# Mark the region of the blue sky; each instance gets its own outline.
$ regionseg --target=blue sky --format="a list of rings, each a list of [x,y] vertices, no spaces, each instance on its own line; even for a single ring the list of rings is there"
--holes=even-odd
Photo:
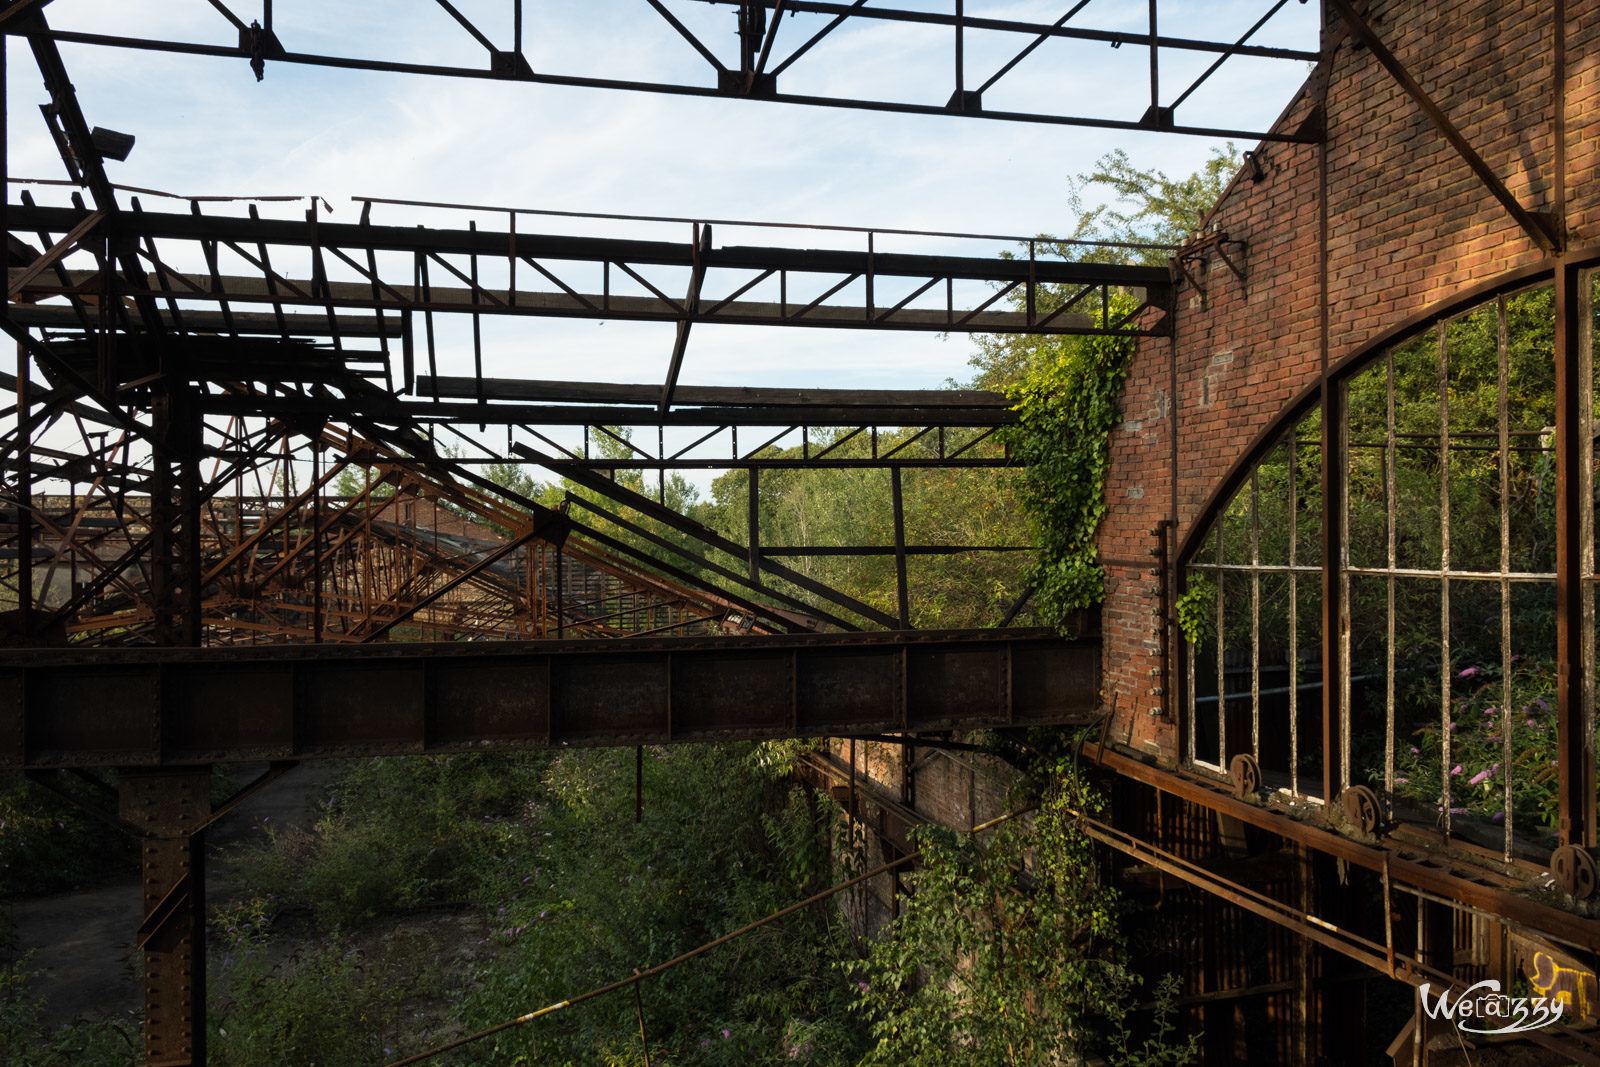
[[[63,44],[62,52],[89,122],[133,133],[139,140],[128,162],[110,164],[112,181],[184,194],[313,194],[327,199],[334,219],[355,219],[354,195],[598,212],[729,218],[1007,234],[1068,233],[1067,180],[1113,148],[1125,148],[1135,165],[1180,174],[1198,167],[1215,143],[1201,138],[377,73],[270,63],[258,84],[245,62]],[[928,387],[966,376],[971,342],[965,337],[697,326],[682,377],[684,383]],[[643,0],[545,3],[527,0],[524,50],[536,70],[707,84],[711,69]],[[367,3],[276,0],[274,23],[286,49],[485,66],[485,50],[431,0]],[[782,90],[944,102],[953,60],[948,30],[879,22],[844,26],[784,75]],[[490,331],[489,372],[534,377],[658,382],[665,373],[671,325],[552,321]],[[1054,107],[1137,118],[1149,101],[1146,51],[1053,40],[1029,57],[985,98],[992,108]],[[233,44],[236,32],[205,0],[55,0],[46,10],[57,28]],[[1302,63],[1234,60],[1193,99],[1189,122],[1228,114],[1232,125],[1265,127],[1308,72]],[[27,45],[11,38],[8,59],[10,168],[13,176],[61,177],[61,165],[35,106],[46,98]],[[1267,10],[1268,1],[1162,5],[1162,33],[1232,38]],[[667,0],[730,65],[737,61],[732,7]],[[1289,3],[1261,33],[1259,42],[1314,49],[1316,4]],[[1072,23],[1099,29],[1143,30],[1146,0],[1095,0]],[[972,32],[966,46],[969,84],[984,80],[1024,42]],[[967,15],[1054,21],[1071,4],[967,0]],[[510,0],[455,1],[502,48],[511,42]],[[1173,55],[1162,84],[1182,88],[1210,57]],[[773,54],[782,57],[821,23],[785,22]],[[455,223],[450,215],[383,208],[375,221]],[[460,373],[469,366],[457,335],[444,369]],[[226,0],[245,21],[260,15],[260,0]],[[757,231],[718,231],[718,242],[758,243]],[[684,237],[681,227],[636,227],[638,235]],[[894,5],[949,12],[954,0]],[[565,225],[566,231],[617,232],[594,224]],[[175,207],[145,198],[150,210]]]

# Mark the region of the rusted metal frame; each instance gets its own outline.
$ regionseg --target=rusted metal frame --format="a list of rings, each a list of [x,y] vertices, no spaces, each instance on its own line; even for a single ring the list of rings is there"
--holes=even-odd
[[[1167,107],[1173,112],[1232,56],[1237,53],[1237,49],[1242,46],[1280,10],[1287,4],[1288,0],[1279,0],[1237,40],[1234,46],[1222,52],[1214,62],[1182,93]]]
[[[380,513],[401,499],[401,494],[395,493],[380,498],[377,509],[366,507],[372,490],[378,483],[369,482],[357,495],[343,500],[324,520],[314,523],[312,527],[289,552],[282,554],[276,564],[255,580],[262,585],[269,583],[281,574],[309,547],[319,544],[321,538],[351,515],[359,511],[369,521],[371,513]],[[324,556],[335,552],[347,541],[358,533],[360,529],[347,532],[340,540],[320,551]],[[340,471],[350,462],[347,458],[337,466]]]
[[[1169,851],[1081,813],[1074,813],[1079,829],[1088,837],[1186,882],[1230,904],[1250,912],[1379,971],[1387,971],[1387,948],[1356,933],[1315,916],[1301,913],[1298,909],[1199,866]],[[1452,976],[1437,971],[1415,958],[1401,956],[1399,971],[1406,979],[1419,978],[1438,984],[1456,985]]]
[[[811,462],[819,461],[865,431],[866,427],[862,426],[853,429],[848,433],[836,439],[818,451],[807,457]]]
[[[206,1058],[204,917],[205,883],[203,835],[195,830],[211,815],[209,767],[152,771],[125,770],[119,784],[119,815],[142,836],[143,919],[139,932],[144,955],[145,998],[144,1049],[146,1063],[204,1063]]]
[[[1036,35],[1034,39],[973,92],[979,97],[1041,45],[1051,38],[1051,34],[1042,32]],[[1070,10],[1051,25],[1050,29],[1060,29],[1076,14],[1088,4],[1089,0],[1078,0]]]
[[[387,633],[396,626],[410,619],[419,611],[434,603],[531,540],[542,535],[544,531],[541,525],[531,522],[524,530],[423,597],[414,604],[376,626],[361,637],[362,642],[370,642]]]
[[[32,633],[35,600],[33,577],[33,426],[34,418],[31,382],[31,360],[23,346],[18,345],[15,385],[17,400],[17,447],[16,451],[18,499],[17,545],[18,549],[17,591],[21,630],[26,635]],[[4,75],[3,64],[0,64],[0,76]]]
[[[592,88],[606,88],[705,98],[725,98],[729,93],[720,87],[574,76],[527,71],[505,72],[467,67],[287,52],[274,58],[278,61],[321,67]],[[989,110],[950,111],[946,106],[842,97],[773,93],[761,98],[774,102],[913,115],[958,115],[989,120],[1129,131],[1149,130],[1148,124],[1135,121],[1081,116]],[[248,53],[237,47],[125,37],[66,30],[49,30],[42,34],[52,41],[225,58],[248,58]],[[1240,129],[1173,125],[1164,132],[1216,138],[1244,139],[1274,143],[1315,143],[1310,135],[1294,131]],[[1164,37],[1160,47],[1217,49],[1224,46]],[[1276,57],[1312,62],[1319,58],[1316,53],[1273,49],[1285,54]],[[969,28],[981,28],[979,19],[968,19]],[[1108,40],[1128,36],[1109,33],[1101,35]],[[1133,35],[1142,44],[1142,35]]]
[[[13,301],[32,279],[61,260],[66,255],[70,253],[87,234],[100,224],[105,217],[104,212],[94,211],[28,266],[8,280],[8,297]]]
[[[760,513],[759,468],[750,467],[746,469],[747,521],[747,558],[748,576],[751,583],[759,583],[762,553],[760,539]]]
[[[416,551],[420,542],[413,540],[407,543],[412,550],[407,557],[411,565],[400,580],[393,582],[382,599],[376,600],[371,609],[345,630],[354,642],[366,643],[370,641],[370,628],[376,626],[386,611],[403,612],[418,602],[412,597],[420,597],[419,590],[427,579],[440,572],[445,563],[441,556]],[[400,560],[396,557],[391,577],[400,574]],[[286,604],[280,606],[289,610],[305,610],[299,606]]]
[[[1260,680],[1261,660],[1260,652],[1261,640],[1260,622],[1261,610],[1261,575],[1259,505],[1259,482],[1257,474],[1253,472],[1250,481],[1250,538],[1249,549],[1251,561],[1250,590],[1251,690],[1250,694],[1251,720],[1250,753],[1259,761],[1261,754],[1260,744],[1261,692]]]
[[[143,248],[136,252],[150,260],[156,271],[156,279],[159,286],[165,293],[165,299],[169,316],[175,330],[181,333],[185,330],[183,316],[171,291],[168,268],[157,256],[154,238],[147,234],[143,239]],[[184,283],[192,286],[196,292],[203,292],[199,287],[181,275],[177,275]],[[136,202],[135,211],[139,210]]]
[[[999,427],[988,427],[986,428],[974,428],[978,431],[970,441],[953,451],[948,452],[941,458],[946,461],[957,459],[994,435]]]
[[[19,15],[25,15],[51,2],[51,0],[12,0],[8,7],[0,12],[0,25]]]
[[[885,322],[898,311],[902,310],[912,301],[938,283],[942,278],[936,275],[917,288],[893,306],[871,316],[871,321],[877,323]]]
[[[1229,764],[1227,710],[1226,662],[1225,658],[1226,610],[1225,583],[1221,564],[1226,558],[1223,522],[1216,523],[1216,555],[1217,561],[1216,580],[1215,615],[1217,642],[1215,669],[1217,681],[1218,751],[1216,769],[1226,772]]]
[[[728,75],[730,71],[689,29],[658,0],[646,0],[661,16],[672,27],[704,58],[712,65],[719,75]]]
[[[1436,346],[1437,351],[1439,422],[1439,461],[1441,549],[1440,600],[1441,772],[1441,825],[1446,841],[1452,836],[1452,790],[1451,773],[1452,709],[1451,686],[1453,674],[1451,659],[1451,613],[1450,580],[1451,546],[1450,541],[1451,519],[1450,504],[1449,379],[1448,335],[1450,322],[1439,324]],[[1349,685],[1347,678],[1345,684],[1347,702]]]
[[[716,623],[716,616],[709,614],[697,617],[683,618],[680,610],[678,621],[641,631],[632,631],[621,634],[621,639],[630,639],[660,635],[683,629],[691,626]],[[668,603],[667,608],[674,606]]]
[[[195,829],[204,830],[230,813],[241,803],[267,786],[273,783],[298,766],[298,762],[291,760],[276,760],[269,763],[269,768],[214,807],[207,821]]]
[[[666,378],[657,407],[658,415],[664,416],[670,408],[686,351],[692,322],[699,313],[700,294],[706,270],[705,255],[709,250],[711,239],[711,229],[695,223],[693,230],[691,274],[684,304],[684,316],[678,320]]]
[[[681,316],[688,314],[687,309],[681,304],[666,294],[621,260],[615,260],[615,265],[665,303],[676,315]],[[604,310],[610,311],[609,302]]]
[[[281,285],[301,301],[310,301],[313,297],[291,280],[276,272],[271,266],[269,253],[264,241],[257,241],[258,254],[253,255],[235,241],[225,239],[221,242],[243,259],[261,270],[270,294],[276,295],[277,287]],[[274,303],[275,312],[281,317],[283,313],[281,303]],[[252,212],[256,212],[256,204],[249,205]]]
[[[1318,340],[1320,371],[1314,394],[1320,396],[1322,411],[1320,426],[1321,600],[1322,687],[1321,746],[1323,757],[1321,784],[1324,803],[1333,804],[1349,771],[1342,759],[1347,732],[1346,706],[1339,681],[1347,672],[1348,601],[1346,596],[1348,557],[1348,524],[1345,464],[1345,403],[1342,383],[1332,375],[1330,343],[1331,330],[1329,189],[1327,149],[1318,149]]]
[[[676,585],[642,568],[635,569],[618,557],[607,556],[591,546],[569,540],[561,549],[570,559],[606,576],[623,587],[621,595],[650,597],[656,600],[671,599],[695,606],[709,617],[719,612],[744,605],[703,582],[704,588],[698,592],[688,585]]]
[[[220,278],[213,273],[213,283],[211,287],[204,286],[190,278],[184,273],[166,264],[157,254],[153,240],[148,234],[144,236],[145,245],[138,253],[150,261],[151,265],[157,269],[159,288],[153,288],[147,291],[171,301],[178,295],[169,283],[169,279],[175,279],[196,296],[225,300],[225,291],[222,287]]]
[[[703,319],[710,319],[719,311],[762,282],[776,273],[776,268],[767,268],[754,278],[708,308],[702,314]]]
[[[701,444],[727,430],[728,426],[716,426],[692,442],[671,455],[664,457],[663,462],[668,462],[679,459],[687,453]]]
[[[339,247],[332,244],[325,245],[326,250],[338,258],[371,283],[373,293],[372,300],[373,306],[379,310],[379,321],[383,322],[381,293],[386,295],[404,310],[414,306],[418,303],[415,287],[411,296],[407,296],[380,278],[375,264],[376,248],[369,242],[365,247],[369,257],[368,265],[364,267]]]
[[[102,491],[107,473],[103,471],[91,481],[89,489],[85,492],[82,505],[74,514],[70,525],[65,532],[46,570],[43,587],[49,589],[59,564],[72,545],[77,543],[80,524],[91,508],[91,498],[96,493]],[[20,501],[24,513],[31,512],[31,501]],[[26,544],[30,541],[19,532],[19,544]],[[24,492],[31,498],[31,488],[25,487]],[[28,520],[31,526],[31,514]]]
[[[784,7],[787,0],[775,0],[773,8],[754,67],[746,73],[745,90],[747,94],[751,92],[757,79],[764,73],[784,12]]]
[[[58,259],[49,266],[63,293],[68,296],[70,306],[87,336],[96,336],[108,329],[110,310],[105,304],[103,295],[111,289],[111,280],[104,276],[100,279],[102,302],[93,323],[85,308],[83,298],[87,292],[87,285],[76,287],[61,261]],[[83,243],[82,247],[95,257],[97,269],[103,273],[109,270],[109,236],[103,234],[99,247]],[[52,244],[47,231],[36,231],[42,246],[48,247]],[[24,205],[32,205],[32,195],[24,188],[21,194]],[[127,318],[124,312],[122,316],[126,325]],[[82,203],[79,197],[74,204]],[[8,308],[14,314],[15,308]]]
[[[1386,573],[1384,577],[1386,598],[1385,619],[1385,740],[1383,801],[1392,820],[1394,812],[1396,708],[1395,654],[1396,644],[1396,609],[1398,550],[1396,502],[1398,498],[1397,475],[1397,428],[1394,360],[1394,349],[1385,349],[1385,436],[1382,455],[1384,487]],[[1354,568],[1346,567],[1346,573],[1357,573]]]
[[[570,606],[569,611],[573,626],[594,626],[631,615],[637,615],[639,608],[632,603],[603,615],[594,616],[590,615],[581,616]],[[674,605],[675,601],[665,601],[650,605],[651,608]],[[631,591],[618,594],[619,597],[630,597],[635,595]],[[662,629],[675,629],[683,624],[675,624]],[[631,631],[623,631],[635,636],[642,636],[642,634]]]
[[[1590,352],[1584,347],[1586,318],[1580,287],[1581,271],[1567,258],[1555,262],[1555,338],[1556,474],[1555,511],[1556,543],[1557,705],[1561,844],[1596,849],[1596,766],[1591,654],[1593,643],[1585,647],[1586,630],[1592,639],[1594,609],[1586,578],[1594,574],[1592,487],[1592,443],[1588,428],[1593,419]]]
[[[199,242],[208,270],[211,285],[210,294],[217,300],[222,317],[226,333],[232,336],[237,337],[231,306],[226,294],[218,267],[217,247],[218,241],[202,237]],[[192,216],[202,218],[198,202],[191,201]]]
[[[890,474],[893,516],[893,526],[899,629],[911,630],[908,583],[907,578],[907,561],[902,484],[902,473],[900,467],[891,467]]]
[[[287,501],[275,515],[263,516],[262,523],[254,532],[224,554],[222,558],[205,573],[201,584],[209,584],[217,579],[223,572],[250,553],[274,530],[285,524],[301,511],[307,502],[329,482],[336,478],[350,461],[346,456],[339,463],[332,465],[319,478],[313,479],[311,485]]]
[[[1091,294],[1097,292],[1096,286],[1092,284],[1084,284],[1077,293],[1062,303],[1058,308],[1041,318],[1036,318],[1032,325],[1032,329],[1042,329],[1047,326],[1053,321],[1066,313]]]
[[[848,10],[839,14],[786,58],[772,73],[774,80],[813,47],[845,21],[850,14],[864,7],[868,0],[853,0]]]
[[[920,440],[931,432],[934,427],[925,427],[912,436],[878,457],[881,460],[889,460]]]
[[[69,536],[57,523],[44,513],[32,507],[30,502],[26,511],[30,518],[30,524],[37,524],[45,533],[56,538],[60,546],[57,553],[69,551],[80,556],[91,571],[105,567],[104,561],[100,560],[89,547],[74,536]],[[107,582],[116,586],[132,598],[139,599],[140,591],[121,576],[122,567],[117,567],[107,578]]]
[[[1147,40],[1149,60],[1150,102],[1147,115],[1152,117],[1155,127],[1160,128],[1163,124],[1160,119],[1159,82],[1159,50],[1160,46],[1158,34],[1158,0],[1148,0],[1148,31]]]
[[[210,4],[230,22],[241,33],[247,32],[249,28],[246,23],[225,6],[221,0],[209,0]]]
[[[634,445],[631,440],[618,434],[606,425],[596,425],[594,428],[598,434],[603,434],[617,443],[622,445],[634,453],[636,457],[645,460],[650,460],[656,458]]]
[[[828,289],[809,303],[791,314],[781,315],[783,321],[798,320],[821,305],[823,301],[863,276],[863,272],[853,272],[835,285]]]
[[[437,0],[438,4],[460,24],[472,37],[485,47],[492,57],[499,51],[491,41],[475,27],[476,26],[448,0]]]
[[[1307,822],[1301,822],[1274,809],[1236,799],[1219,788],[1183,773],[1168,771],[1119,752],[1113,747],[1086,743],[1085,756],[1102,762],[1110,770],[1179,798],[1226,815],[1378,874],[1388,854],[1392,878],[1397,887],[1416,887],[1486,911],[1588,952],[1600,952],[1600,923],[1500,887],[1517,884],[1510,879],[1491,880],[1483,870],[1473,867],[1468,875],[1440,865],[1436,856],[1425,862],[1407,859],[1402,848],[1363,844]]]
[[[556,452],[564,455],[569,459],[575,462],[588,462],[583,456],[564,445],[562,445],[527,425],[521,425],[517,427]]]
[[[998,290],[980,305],[970,310],[957,320],[957,325],[964,326],[976,316],[987,309],[1003,297],[1007,295],[1024,282],[1020,280],[1012,280]]]
[[[1290,790],[1293,795],[1300,795],[1299,782],[1299,624],[1298,601],[1299,592],[1298,553],[1298,461],[1299,441],[1296,427],[1291,426],[1285,437],[1288,452],[1286,493],[1288,533],[1288,568],[1286,577],[1289,597],[1288,620],[1288,725]],[[1176,524],[1176,520],[1169,520],[1166,529],[1170,535]]]
[[[500,299],[491,292],[480,287],[475,278],[475,262],[473,268],[473,275],[462,271],[445,259],[442,253],[430,250],[425,252],[426,256],[439,264],[459,280],[467,284],[472,295],[472,300],[475,304],[480,298],[497,307],[507,307],[506,302]],[[565,289],[565,285],[542,268],[530,257],[521,257]],[[568,289],[569,294],[580,300],[584,299]],[[592,310],[596,310],[592,304],[583,301]],[[468,253],[473,256],[475,260],[475,253]],[[475,223],[471,226],[475,231]]]
[[[114,188],[106,177],[100,152],[95,148],[89,127],[80,108],[74,90],[44,16],[41,12],[27,34],[28,41],[63,129],[97,209],[105,214],[108,231],[113,229],[121,213],[117,203]],[[142,289],[148,284],[133,252],[125,250],[118,255],[124,279],[135,289]],[[144,327],[152,333],[162,333],[164,328],[154,301],[147,297],[135,297],[135,304]]]
[[[897,550],[893,545],[853,545],[807,546],[781,545],[762,547],[763,555],[794,557],[861,556],[893,556]],[[1036,551],[1036,546],[1013,545],[948,544],[926,545],[907,544],[904,549],[907,556],[963,555],[973,553],[990,552],[1003,553]]]
[[[523,255],[512,259],[513,264],[518,258],[532,267],[584,307],[598,314],[606,313],[607,308],[596,304],[586,296],[573,289],[560,278],[541,264],[537,259],[530,255]],[[514,306],[515,291],[514,287],[507,292]],[[603,298],[602,305],[609,304],[609,300]],[[505,307],[504,303],[496,300],[495,303]]]
[[[644,528],[626,520],[593,502],[569,493],[568,500],[621,528],[711,572],[772,599],[796,611],[813,614],[845,630],[856,630],[860,628],[842,618],[747,577],[710,559],[697,556]],[[574,531],[611,549],[634,557],[640,562],[659,569],[674,580],[698,586],[726,599],[743,610],[752,611],[787,627],[792,623],[758,602],[740,598],[642,552],[630,545],[576,522]]]
[[[305,211],[309,234],[309,244],[312,260],[311,292],[314,298],[319,287],[322,291],[328,331],[336,353],[343,354],[344,347],[326,267],[322,241],[316,213],[316,207],[314,203]],[[424,262],[424,279],[426,282],[426,262]]]
[[[1383,945],[1231,881],[1171,853],[1086,816],[1080,816],[1080,828],[1089,837],[1185,881],[1217,897],[1338,952],[1374,970],[1413,985],[1429,984],[1433,988],[1463,994],[1468,982],[1395,950],[1392,934],[1392,921],[1386,919],[1386,941]],[[1585,1034],[1563,1026],[1551,1035],[1532,1030],[1524,1036],[1543,1038],[1537,1043],[1586,1064],[1600,1064]],[[1386,864],[1383,879],[1386,889],[1389,883]],[[1448,907],[1460,907],[1455,901],[1447,901]]]
[[[1513,752],[1512,739],[1516,718],[1512,713],[1512,635],[1511,584],[1508,576],[1511,570],[1510,532],[1511,522],[1509,382],[1509,331],[1506,298],[1502,295],[1496,299],[1497,403],[1496,413],[1499,450],[1497,461],[1500,497],[1500,543],[1501,597],[1502,689],[1500,731],[1502,737],[1503,849],[1502,858],[1508,865],[1512,860],[1512,845],[1514,834],[1513,795]]]
[[[1320,58],[1319,52],[1266,46],[1235,46],[1228,43],[1191,38],[1155,36],[1145,33],[1083,29],[1053,24],[1035,23],[1011,19],[964,16],[959,19],[968,30],[994,31],[1091,41],[1119,46],[1130,44],[1141,47],[1155,45],[1163,49],[1240,54],[1254,57],[1314,62]],[[917,23],[954,28],[958,21],[957,16],[946,12],[888,8],[863,8],[862,4],[846,4],[822,0],[788,0],[788,8],[795,13],[852,15],[859,19]],[[770,7],[775,0],[754,0]],[[699,0],[704,3],[718,3],[726,0]]]
[[[1354,34],[1369,48],[1373,55],[1462,158],[1491,194],[1543,252],[1554,253],[1560,250],[1565,235],[1554,234],[1540,218],[1521,204],[1492,169],[1385,44],[1362,15],[1358,13],[1348,0],[1326,0]]]

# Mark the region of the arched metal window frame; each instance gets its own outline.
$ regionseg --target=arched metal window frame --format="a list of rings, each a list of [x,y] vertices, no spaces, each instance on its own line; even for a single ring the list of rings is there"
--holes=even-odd
[[[1594,458],[1581,441],[1585,394],[1582,388],[1584,362],[1593,360],[1591,286],[1582,283],[1600,272],[1600,245],[1590,245],[1463,289],[1398,324],[1332,362],[1251,439],[1183,531],[1175,554],[1177,593],[1185,593],[1190,566],[1225,508],[1264,460],[1300,420],[1318,409],[1322,412],[1320,449],[1322,522],[1321,591],[1323,679],[1321,703],[1322,799],[1335,799],[1350,782],[1349,769],[1341,764],[1342,680],[1346,667],[1339,629],[1339,594],[1346,524],[1343,505],[1344,385],[1393,349],[1503,295],[1550,283],[1555,290],[1557,527],[1557,667],[1562,683],[1558,693],[1560,844],[1596,849],[1595,663],[1592,608],[1586,638],[1583,604],[1592,604],[1594,561],[1587,568],[1577,519],[1581,461]],[[1181,654],[1168,659],[1168,690],[1177,694],[1179,762],[1192,772],[1214,776],[1214,770],[1190,762],[1190,657]],[[1173,647],[1188,648],[1180,633]],[[1600,422],[1600,412],[1593,412],[1589,423]]]

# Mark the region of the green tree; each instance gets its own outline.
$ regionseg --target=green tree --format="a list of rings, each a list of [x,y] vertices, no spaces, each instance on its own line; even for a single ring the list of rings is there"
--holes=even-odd
[[[1081,262],[1164,265],[1170,253],[1164,248],[1132,248],[1125,245],[1179,245],[1198,228],[1228,187],[1242,160],[1232,143],[1213,150],[1199,170],[1175,180],[1160,170],[1135,167],[1124,150],[1117,149],[1099,158],[1093,170],[1068,179],[1067,206],[1078,217],[1073,231],[1062,241],[1042,234],[1035,244],[1038,252]],[[1003,391],[1018,381],[1029,367],[1058,358],[1064,339],[1055,335],[992,335],[977,337],[978,348],[969,361],[978,370],[971,387]],[[1055,287],[1042,287],[1036,298],[1039,313],[1048,314],[1072,293]],[[1089,208],[1083,206],[1096,189],[1110,191],[1114,200]],[[1013,307],[1021,307],[1025,297],[1018,293],[1010,299]]]

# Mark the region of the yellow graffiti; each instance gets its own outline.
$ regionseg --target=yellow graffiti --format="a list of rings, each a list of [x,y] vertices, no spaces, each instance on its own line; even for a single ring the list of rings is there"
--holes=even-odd
[[[1564,1005],[1563,1014],[1574,1020],[1594,1018],[1593,1006],[1597,998],[1597,980],[1595,974],[1586,970],[1564,966],[1544,952],[1535,951],[1532,960],[1533,973],[1529,983],[1538,995],[1558,1001]]]

